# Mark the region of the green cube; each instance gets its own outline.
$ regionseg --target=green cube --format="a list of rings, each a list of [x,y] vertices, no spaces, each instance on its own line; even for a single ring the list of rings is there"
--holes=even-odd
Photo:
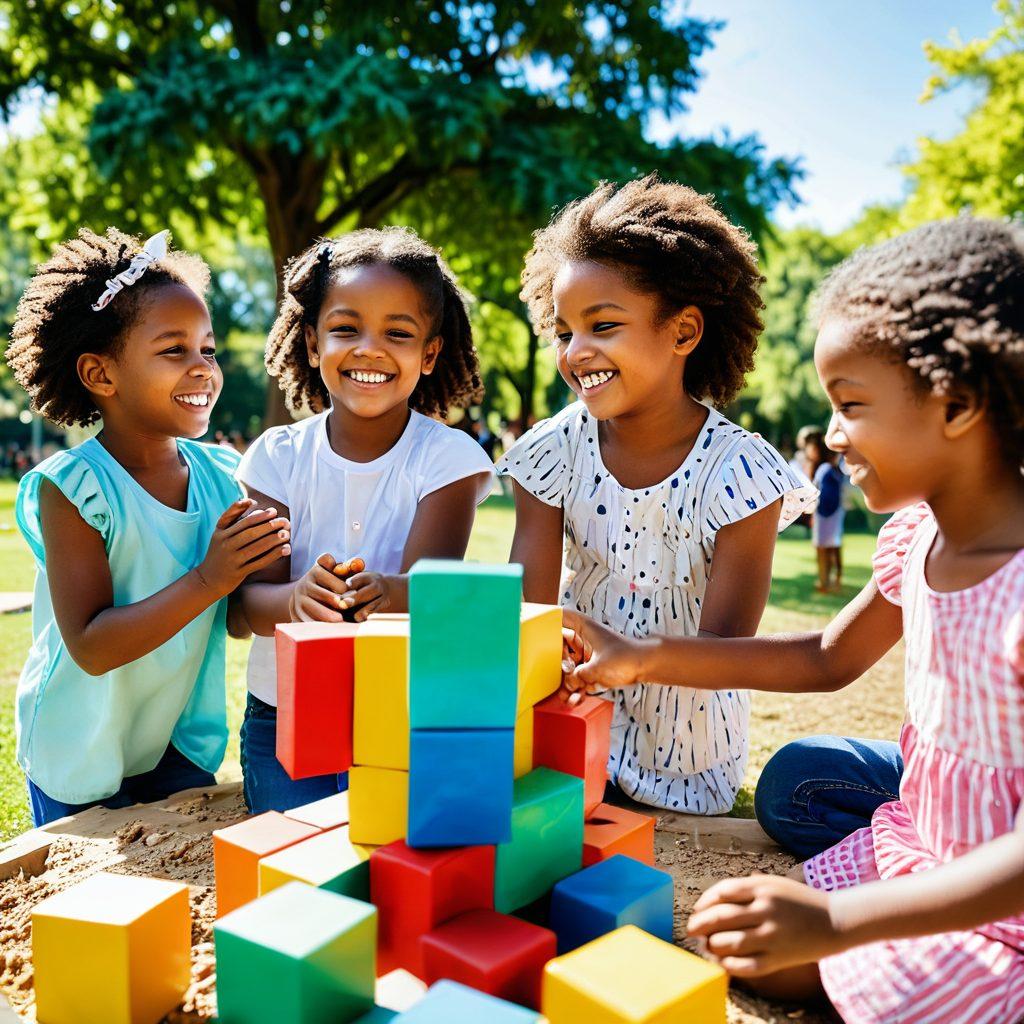
[[[581,869],[584,822],[584,779],[541,767],[516,780],[514,786],[512,814],[512,840],[496,846],[494,909],[502,913],[510,913],[543,896],[557,882]]]
[[[514,728],[517,700],[522,569],[521,565],[485,565],[455,561],[421,560],[411,569],[409,587],[411,631],[409,661],[409,716],[412,730],[445,729],[491,729]]]
[[[301,1024],[352,1019],[373,1009],[374,1000],[377,914],[373,905],[298,882],[291,882],[224,916],[214,926],[217,973],[218,1021],[222,1024]]]

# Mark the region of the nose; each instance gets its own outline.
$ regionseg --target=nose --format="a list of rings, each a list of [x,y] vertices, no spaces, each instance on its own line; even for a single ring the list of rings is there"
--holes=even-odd
[[[378,338],[374,332],[370,331],[366,331],[357,338],[352,350],[353,354],[366,358],[377,359],[384,358],[385,354],[383,341]]]
[[[188,370],[189,376],[199,379],[206,380],[210,379],[214,373],[214,368],[206,358],[200,357]]]
[[[587,334],[574,332],[570,340],[563,350],[563,357],[570,370],[576,371],[594,358],[596,350],[591,339]]]
[[[850,447],[849,442],[844,430],[839,424],[837,420],[837,415],[833,413],[828,426],[825,436],[825,444],[832,450],[838,452],[845,452]]]

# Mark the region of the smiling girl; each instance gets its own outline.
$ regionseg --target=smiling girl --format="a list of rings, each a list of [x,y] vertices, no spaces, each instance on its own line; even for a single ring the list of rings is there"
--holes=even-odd
[[[17,689],[17,760],[26,773],[34,822],[39,825],[93,803],[117,806],[160,799],[185,788],[212,784],[227,743],[224,685],[227,595],[250,573],[287,556],[288,522],[272,508],[256,510],[233,479],[236,453],[190,440],[204,435],[222,384],[208,309],[203,299],[210,275],[199,258],[167,250],[165,232],[144,244],[111,228],[103,237],[86,230],[56,248],[50,260],[37,270],[20,301],[7,361],[37,411],[63,427],[103,421],[99,435],[44,461],[23,478],[17,496],[16,520],[37,561],[32,646]]]
[[[486,497],[493,479],[492,465],[474,439],[438,420],[451,408],[473,404],[482,391],[465,299],[441,255],[408,230],[361,230],[311,246],[285,269],[286,296],[267,343],[267,364],[294,408],[310,407],[316,415],[263,433],[244,456],[237,474],[254,500],[271,503],[294,521],[290,556],[244,586],[241,602],[255,636],[248,665],[248,702],[240,740],[246,801],[252,811],[285,810],[339,791],[345,780],[332,775],[291,781],[276,758],[276,677],[273,635],[276,623],[297,620],[339,622],[350,609],[360,621],[373,612],[407,610],[408,569],[420,558],[463,558],[478,503]],[[359,555],[367,570],[342,581],[333,572],[335,565]]]

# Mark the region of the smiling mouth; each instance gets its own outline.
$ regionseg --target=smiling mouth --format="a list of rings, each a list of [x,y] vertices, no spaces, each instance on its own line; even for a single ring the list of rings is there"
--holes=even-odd
[[[189,408],[196,409],[204,409],[210,407],[212,395],[207,392],[202,393],[196,393],[173,396],[174,400],[178,403]]]
[[[588,373],[583,375],[577,374],[575,375],[581,386],[584,392],[593,390],[608,382],[617,375],[617,371],[607,370],[601,370]]]
[[[353,370],[344,370],[341,374],[356,383],[366,386],[378,386],[390,382],[398,375],[379,371]]]

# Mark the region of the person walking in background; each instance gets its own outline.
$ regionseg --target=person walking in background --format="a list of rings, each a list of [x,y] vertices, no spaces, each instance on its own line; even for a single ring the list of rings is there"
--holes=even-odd
[[[808,453],[808,443],[814,438],[823,438],[823,431],[820,427],[813,425],[804,425],[797,433],[794,455],[788,461],[790,468],[809,479],[813,478],[814,466]],[[812,531],[813,510],[808,510],[800,515],[794,524],[807,528],[809,537]]]
[[[811,528],[811,540],[816,552],[819,578],[815,590],[820,593],[835,593],[842,589],[842,546],[845,511],[843,504],[843,495],[846,478],[838,466],[838,454],[827,446],[824,436],[820,432],[807,437],[806,450],[811,463],[811,478],[819,493],[818,501]]]

